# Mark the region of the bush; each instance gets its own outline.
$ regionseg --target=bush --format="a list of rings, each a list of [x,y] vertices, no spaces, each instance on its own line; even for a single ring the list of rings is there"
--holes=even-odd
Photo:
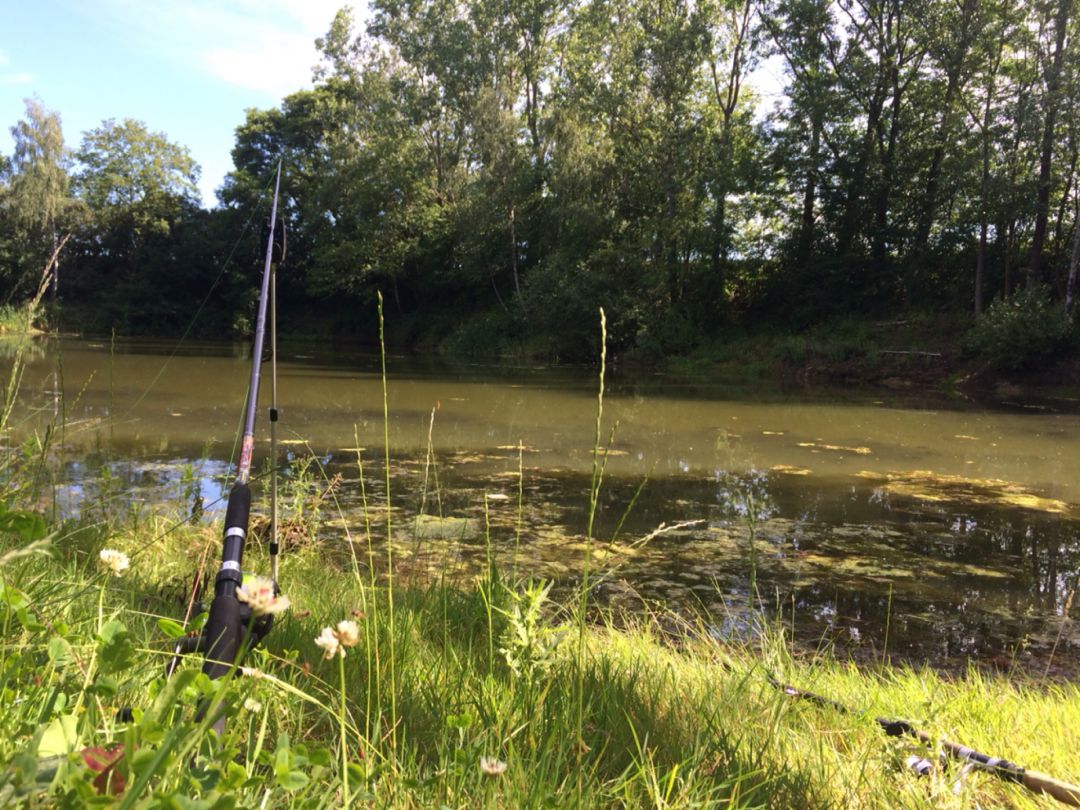
[[[27,315],[25,307],[10,305],[5,305],[0,308],[0,334],[20,334],[25,332],[27,327]]]
[[[1068,345],[1072,325],[1069,317],[1061,306],[1052,301],[1046,288],[1036,287],[1022,292],[1007,300],[996,299],[965,337],[963,343],[964,350],[997,368],[1008,370],[1019,370],[1026,366],[1051,359]]]

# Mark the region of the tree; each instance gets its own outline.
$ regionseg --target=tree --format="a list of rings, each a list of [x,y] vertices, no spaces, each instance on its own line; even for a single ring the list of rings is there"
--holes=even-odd
[[[182,267],[178,257],[188,251],[183,236],[196,230],[184,226],[200,213],[196,184],[200,170],[186,147],[170,142],[164,133],[150,131],[144,123],[127,118],[119,123],[111,119],[84,134],[76,159],[77,169],[73,179],[74,189],[93,217],[93,225],[78,245],[80,268],[79,290],[84,298],[97,298],[99,308],[109,325],[128,330],[152,329],[154,323],[175,324],[190,315],[185,302],[161,293],[193,273],[193,268]]]
[[[835,81],[826,59],[826,35],[831,24],[830,0],[780,0],[762,15],[762,21],[777,51],[782,55],[790,80],[786,95],[791,104],[780,113],[777,137],[780,163],[795,183],[802,183],[801,203],[796,228],[794,259],[799,267],[808,261],[818,244],[819,188],[826,173],[823,152],[829,137],[827,126],[835,115]]]
[[[115,232],[126,240],[128,257],[133,259],[139,246],[153,234],[167,234],[171,223],[177,218],[185,205],[197,205],[197,183],[200,171],[187,148],[170,142],[164,133],[149,131],[144,123],[131,119],[118,122],[109,118],[99,128],[85,132],[76,159],[79,167],[75,177],[76,189],[105,230]]]
[[[26,99],[26,117],[10,129],[16,147],[5,171],[6,179],[2,200],[4,211],[17,245],[11,295],[32,270],[39,270],[47,257],[51,256],[59,240],[58,230],[72,209],[68,173],[69,154],[64,142],[59,114],[45,108],[39,99]],[[52,272],[54,295],[57,288],[58,273],[54,261],[45,271]]]
[[[1057,119],[1063,101],[1062,92],[1062,70],[1068,43],[1067,34],[1074,0],[1058,0],[1053,26],[1053,49],[1045,72],[1044,121],[1040,151],[1039,172],[1037,187],[1036,214],[1029,265],[1028,284],[1041,283],[1046,281],[1044,269],[1044,247],[1048,221],[1051,190],[1051,177]]]

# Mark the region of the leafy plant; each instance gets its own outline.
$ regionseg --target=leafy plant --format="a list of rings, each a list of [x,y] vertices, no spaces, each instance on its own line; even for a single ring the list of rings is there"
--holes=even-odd
[[[530,684],[548,672],[554,662],[557,649],[567,631],[551,626],[545,618],[545,606],[553,584],[528,581],[520,591],[510,590],[511,607],[499,610],[507,619],[501,639],[499,651],[503,656],[512,674]]]
[[[1036,362],[1050,359],[1064,349],[1072,333],[1072,323],[1062,307],[1052,302],[1047,290],[1041,286],[1022,291],[1008,299],[995,299],[962,342],[964,350],[997,368],[1008,370],[1019,370]]]

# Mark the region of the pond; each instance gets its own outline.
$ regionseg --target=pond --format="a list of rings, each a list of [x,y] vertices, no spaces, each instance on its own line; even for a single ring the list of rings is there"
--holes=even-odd
[[[601,435],[603,473],[592,542],[596,600],[636,611],[657,603],[702,617],[719,636],[741,636],[766,621],[780,624],[803,644],[874,660],[887,656],[959,671],[969,663],[1067,677],[1080,671],[1080,626],[1069,618],[1080,570],[1080,402],[1066,397],[1008,395],[993,403],[933,392],[796,387],[613,368],[607,379]],[[585,547],[596,428],[596,369],[474,365],[392,355],[387,360],[392,533],[399,577],[417,582],[476,575],[492,556],[502,569],[554,579],[564,589],[578,582]],[[62,339],[37,342],[24,377],[18,434],[25,436],[57,423],[65,450],[53,506],[59,511],[144,509],[164,503],[194,510],[205,523],[223,508],[250,365],[247,346]],[[383,397],[379,357],[320,345],[282,349],[278,383],[286,516],[296,507],[320,510],[319,539],[330,555],[380,560],[386,545]],[[265,472],[269,463],[268,427],[262,406],[254,466]]]

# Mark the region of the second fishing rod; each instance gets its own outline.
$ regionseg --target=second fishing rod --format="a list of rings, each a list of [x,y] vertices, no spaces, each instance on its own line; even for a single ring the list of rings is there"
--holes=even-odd
[[[246,647],[254,645],[268,633],[272,625],[272,614],[255,615],[250,604],[241,601],[237,594],[246,582],[242,566],[250,521],[251,499],[250,479],[255,440],[255,428],[267,326],[267,313],[271,312],[271,347],[276,353],[276,319],[272,313],[271,301],[275,291],[274,274],[275,244],[282,166],[279,161],[277,171],[262,275],[252,357],[252,365],[244,413],[243,430],[237,475],[230,492],[225,515],[221,564],[214,581],[214,593],[199,646],[204,655],[203,671],[212,679],[221,678],[235,669]],[[272,497],[274,515],[272,519],[269,547],[272,586],[277,591],[278,563],[278,546],[276,532],[276,498]],[[276,455],[276,367],[272,383],[273,395],[269,415],[272,435],[271,452]],[[214,723],[219,732],[225,723],[223,718]],[[271,485],[276,491],[276,481]]]

